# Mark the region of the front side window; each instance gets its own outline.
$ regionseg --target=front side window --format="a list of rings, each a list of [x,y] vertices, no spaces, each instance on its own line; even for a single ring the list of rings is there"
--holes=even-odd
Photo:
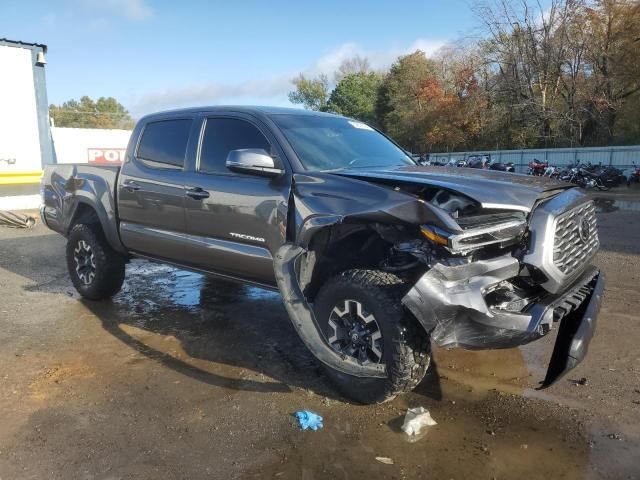
[[[228,118],[209,118],[206,122],[200,157],[199,171],[206,173],[231,173],[226,167],[226,160],[229,152],[234,150],[252,148],[263,149],[269,153],[271,148],[267,139],[255,126],[243,120]]]
[[[137,158],[149,162],[151,166],[162,167],[176,167],[183,168],[189,136],[192,123],[192,119],[177,119],[175,120],[166,120],[148,123],[144,129],[137,154]]]
[[[335,116],[276,114],[271,117],[280,128],[295,151],[306,170],[333,170],[347,168],[389,167],[403,165],[415,165],[414,161],[408,157],[406,153],[383,135],[367,125],[361,122],[342,117]]]

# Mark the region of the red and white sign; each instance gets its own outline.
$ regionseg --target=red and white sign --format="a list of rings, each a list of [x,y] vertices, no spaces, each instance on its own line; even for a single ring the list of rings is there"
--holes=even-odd
[[[115,165],[121,165],[125,158],[126,149],[116,148],[87,148],[88,162],[90,164]]]

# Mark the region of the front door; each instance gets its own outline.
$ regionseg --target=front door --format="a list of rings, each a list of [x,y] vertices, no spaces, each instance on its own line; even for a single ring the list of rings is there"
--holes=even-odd
[[[185,244],[187,263],[206,267],[211,271],[271,286],[275,285],[273,265],[273,256],[278,248],[285,242],[287,207],[291,178],[288,173],[277,177],[266,177],[235,173],[226,168],[225,164],[228,153],[233,150],[247,148],[261,148],[274,155],[277,161],[284,163],[283,154],[266,128],[252,121],[251,116],[233,116],[217,116],[206,118],[199,155],[192,171],[186,172],[185,183],[189,195],[185,198],[186,224],[191,236]]]

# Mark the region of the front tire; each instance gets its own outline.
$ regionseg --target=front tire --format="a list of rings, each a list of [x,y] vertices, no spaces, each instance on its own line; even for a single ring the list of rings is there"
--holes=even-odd
[[[343,354],[352,356],[362,362],[382,363],[386,366],[387,378],[362,378],[342,373],[323,365],[326,374],[341,393],[357,402],[365,404],[380,403],[393,399],[396,395],[413,390],[423,378],[430,363],[430,345],[428,336],[412,317],[405,311],[401,303],[402,281],[393,274],[371,270],[350,270],[331,278],[321,289],[314,304],[315,316],[333,348]]]
[[[101,300],[109,298],[116,294],[120,289],[124,280],[125,272],[125,257],[111,248],[103,234],[101,227],[97,224],[77,224],[72,229],[69,235],[66,250],[66,257],[68,269],[73,285],[82,297],[92,300]]]

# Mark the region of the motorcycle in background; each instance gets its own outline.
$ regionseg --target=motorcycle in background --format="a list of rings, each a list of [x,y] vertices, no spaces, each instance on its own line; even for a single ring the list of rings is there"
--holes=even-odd
[[[472,155],[467,158],[466,162],[466,166],[470,168],[481,169],[486,169],[490,160],[489,156],[485,155]]]
[[[463,159],[459,159],[453,158],[448,162],[447,166],[452,167],[467,167],[467,162]]]
[[[627,179],[627,186],[630,187],[632,182],[639,183],[640,183],[640,166],[637,166],[634,161],[633,164],[632,170],[628,178]]]
[[[561,181],[575,183],[574,180],[578,173],[578,166],[569,165],[560,170],[556,174],[556,178]]]
[[[607,186],[604,181],[602,177],[591,172],[583,168],[580,167],[578,175],[576,178],[576,183],[582,188],[588,189],[595,188],[599,190],[604,191],[608,190],[612,187]]]
[[[495,170],[493,171],[515,172],[515,165],[513,162],[503,163],[498,161],[494,161],[489,154],[484,154],[482,155],[473,155],[469,156],[464,164],[458,164],[458,166],[465,166],[471,168]]]
[[[578,168],[570,165],[558,170],[555,174],[557,179],[561,181],[567,182],[571,182],[574,175],[577,174]]]
[[[583,167],[588,173],[595,177],[598,177],[602,184],[609,188],[616,187],[620,185],[626,178],[621,170],[612,166],[594,165],[590,163]]]
[[[569,166],[567,170],[560,176],[560,180],[567,181],[576,184],[581,188],[588,189],[597,188],[598,190],[605,191],[611,188],[607,185],[601,173],[595,172],[590,164],[582,166],[579,161],[573,166]]]
[[[542,162],[535,158],[528,164],[529,170],[527,174],[537,176],[543,176],[546,170],[549,166],[548,162]]]
[[[515,171],[515,166],[513,162],[504,163],[498,162],[491,162],[489,165],[489,169],[492,170],[509,172],[514,173]]]

